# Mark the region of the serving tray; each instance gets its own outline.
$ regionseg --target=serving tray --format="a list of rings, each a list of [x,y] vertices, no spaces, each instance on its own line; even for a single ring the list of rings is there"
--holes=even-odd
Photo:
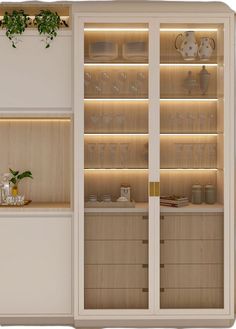
[[[127,201],[123,201],[109,202],[100,202],[96,201],[98,202],[85,202],[85,208],[134,208],[135,206],[135,201],[130,201],[132,202]]]
[[[25,200],[23,205],[16,205],[4,204],[0,204],[0,207],[23,207],[27,205],[33,201],[31,200]]]

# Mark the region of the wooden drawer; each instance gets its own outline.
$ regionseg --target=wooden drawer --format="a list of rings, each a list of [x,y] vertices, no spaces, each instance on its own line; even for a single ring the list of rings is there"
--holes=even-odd
[[[85,309],[148,309],[148,294],[147,290],[139,289],[85,289]]]
[[[160,300],[160,304],[161,308],[185,308],[189,309],[200,308],[224,308],[223,288],[217,288],[201,289],[197,289],[161,289]]]
[[[185,263],[189,264],[198,263],[223,263],[223,240],[162,240],[161,243],[161,264],[181,264]]]
[[[160,226],[161,234],[161,239],[219,239],[223,239],[223,215],[215,213],[216,214],[177,214],[169,215],[161,214]]]
[[[101,214],[89,214],[85,215],[85,240],[94,240],[98,239],[105,240],[117,240],[121,239],[123,240],[138,239],[142,240],[148,238],[148,216],[143,214],[110,214],[103,213]]]
[[[127,288],[148,288],[148,270],[147,266],[143,265],[85,265],[85,288]]]
[[[223,288],[223,264],[180,264],[178,265],[164,265],[164,267],[161,267],[161,288]]]
[[[145,264],[148,262],[148,245],[146,240],[139,240],[137,241],[85,241],[85,264]]]

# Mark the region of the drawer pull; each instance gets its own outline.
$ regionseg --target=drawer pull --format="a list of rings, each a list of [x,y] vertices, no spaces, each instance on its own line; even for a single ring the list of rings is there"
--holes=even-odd
[[[142,244],[148,244],[148,240],[142,240]]]
[[[148,268],[148,264],[142,264],[142,268]]]
[[[142,292],[148,292],[148,288],[142,288]]]
[[[164,240],[160,240],[160,244],[164,244]]]
[[[164,268],[164,264],[160,264],[160,268]]]
[[[164,292],[166,290],[164,288],[160,288],[160,292]]]

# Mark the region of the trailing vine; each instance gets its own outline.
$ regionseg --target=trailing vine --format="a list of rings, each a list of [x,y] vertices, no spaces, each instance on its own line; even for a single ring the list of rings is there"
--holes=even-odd
[[[12,43],[12,47],[15,48],[19,40],[18,36],[22,34],[27,26],[30,20],[30,17],[23,11],[25,10],[13,10],[12,13],[5,12],[1,24],[2,28],[6,28],[6,35]]]
[[[53,12],[49,10],[41,10],[40,13],[35,16],[35,18],[34,22],[37,27],[39,34],[44,36],[44,40],[46,45],[45,48],[49,48],[52,41],[57,35],[57,31],[59,30],[61,23],[60,16],[56,13],[58,12]]]

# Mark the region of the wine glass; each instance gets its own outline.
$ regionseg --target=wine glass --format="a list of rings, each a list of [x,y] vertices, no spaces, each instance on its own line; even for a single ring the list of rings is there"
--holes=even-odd
[[[105,157],[106,144],[104,143],[99,143],[98,146],[99,162],[101,167],[105,166],[104,165]]]
[[[109,161],[111,165],[111,168],[114,168],[114,166],[116,163],[117,146],[117,144],[116,143],[112,143],[110,144],[109,145]]]
[[[120,163],[122,168],[126,168],[128,166],[129,154],[129,143],[120,143]]]
[[[95,166],[96,154],[96,143],[88,143],[88,167],[93,167]]]

